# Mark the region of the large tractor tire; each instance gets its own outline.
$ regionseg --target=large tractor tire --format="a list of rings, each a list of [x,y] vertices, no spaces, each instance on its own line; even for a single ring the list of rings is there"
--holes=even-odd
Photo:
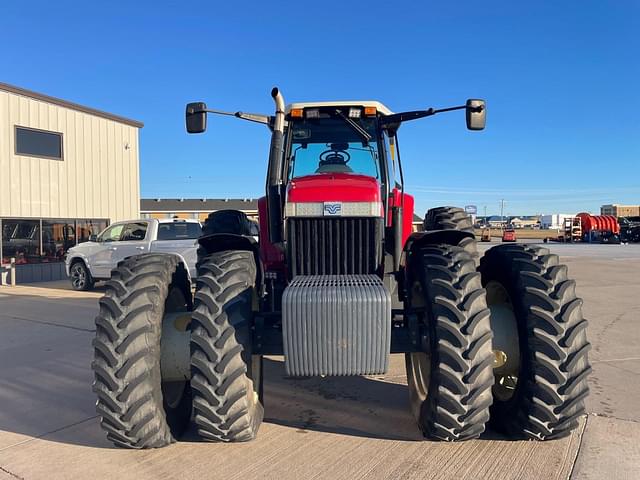
[[[446,206],[442,207],[438,207],[428,210],[425,216],[424,225],[425,230],[438,230],[442,229],[447,230],[459,230],[474,233],[473,229],[473,225],[469,216],[463,209],[457,207]]]
[[[558,255],[550,254],[547,248],[524,245],[505,245],[491,248],[481,260],[480,268],[490,310],[497,364],[495,369],[494,400],[491,412],[491,426],[498,431],[514,437],[542,440],[564,437],[577,426],[578,418],[585,413],[584,400],[589,391],[586,378],[591,371],[587,356],[590,346],[586,337],[587,320],[583,318],[580,298],[576,297],[574,280],[569,279],[567,266],[559,264]]]
[[[93,389],[98,398],[96,406],[102,428],[106,431],[108,439],[118,446],[129,448],[155,448],[171,444],[189,425],[191,410],[191,399],[189,381],[163,381],[161,367],[161,343],[165,333],[163,326],[164,315],[185,313],[184,317],[188,323],[192,301],[188,275],[176,256],[165,254],[144,254],[128,258],[118,264],[106,286],[106,294],[99,300],[100,310],[96,320],[96,335],[94,341],[94,360],[91,365],[95,375]],[[188,338],[185,334],[185,352],[188,347]]]
[[[191,382],[195,420],[199,435],[209,441],[236,442],[252,440],[256,435],[263,418],[262,391],[262,357],[252,354],[252,302],[256,276],[256,267],[253,253],[245,251],[221,251],[204,257],[200,262],[192,321],[191,344]]]
[[[491,389],[493,383],[491,333],[489,315],[484,290],[472,256],[461,247],[445,245],[425,246],[409,258],[409,280],[410,290],[406,306],[409,311],[416,312],[427,333],[423,340],[426,353],[406,353],[406,362],[411,408],[424,435],[429,438],[450,441],[457,441],[477,438],[484,430],[489,417],[489,409],[492,400]]]
[[[424,230],[428,231],[433,230],[458,230],[474,234],[473,224],[469,215],[463,209],[456,207],[446,206],[433,208],[427,211],[423,224]],[[470,237],[462,240],[458,245],[471,253],[474,257],[478,257],[476,239]]]

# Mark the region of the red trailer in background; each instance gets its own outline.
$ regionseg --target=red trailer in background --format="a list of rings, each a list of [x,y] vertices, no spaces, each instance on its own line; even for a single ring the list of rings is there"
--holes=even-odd
[[[587,233],[593,230],[604,231],[608,231],[619,235],[620,227],[617,219],[615,216],[607,215],[593,215],[584,212],[576,215],[581,221],[583,233]]]
[[[591,243],[619,243],[620,226],[616,217],[609,215],[592,215],[583,211],[574,217],[565,218],[564,227],[564,232],[556,237],[548,237],[544,239],[545,244],[550,241],[565,242],[570,242],[583,241]]]

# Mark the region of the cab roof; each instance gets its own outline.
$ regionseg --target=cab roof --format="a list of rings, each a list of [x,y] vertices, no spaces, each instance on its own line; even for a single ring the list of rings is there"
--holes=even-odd
[[[292,109],[301,108],[327,107],[336,106],[349,107],[353,106],[368,107],[375,107],[377,111],[385,115],[391,115],[393,112],[383,104],[377,101],[333,101],[329,102],[303,102],[293,103],[286,106],[286,113],[288,114]]]

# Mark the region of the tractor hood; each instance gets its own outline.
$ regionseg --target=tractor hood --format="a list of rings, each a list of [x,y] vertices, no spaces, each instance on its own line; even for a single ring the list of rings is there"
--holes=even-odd
[[[368,176],[348,173],[322,173],[295,178],[290,181],[287,190],[287,202],[303,203],[308,202],[381,202],[381,188],[379,182],[374,178]]]

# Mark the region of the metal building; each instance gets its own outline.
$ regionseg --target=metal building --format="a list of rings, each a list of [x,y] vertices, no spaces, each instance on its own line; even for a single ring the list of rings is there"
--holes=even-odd
[[[611,215],[617,217],[633,217],[640,216],[640,205],[629,205],[611,204],[606,205],[601,205],[601,215]]]
[[[16,259],[18,280],[23,282],[61,278],[63,274],[63,258],[67,249],[95,234],[111,222],[139,217],[139,164],[138,135],[143,123],[0,82],[0,261],[6,264],[12,258]]]
[[[159,199],[141,199],[140,204],[140,210],[142,218],[190,218],[197,219],[204,222],[208,215],[214,211],[231,209],[243,211],[250,218],[256,222],[258,218],[258,201],[255,199],[212,199],[208,198],[196,199]]]

